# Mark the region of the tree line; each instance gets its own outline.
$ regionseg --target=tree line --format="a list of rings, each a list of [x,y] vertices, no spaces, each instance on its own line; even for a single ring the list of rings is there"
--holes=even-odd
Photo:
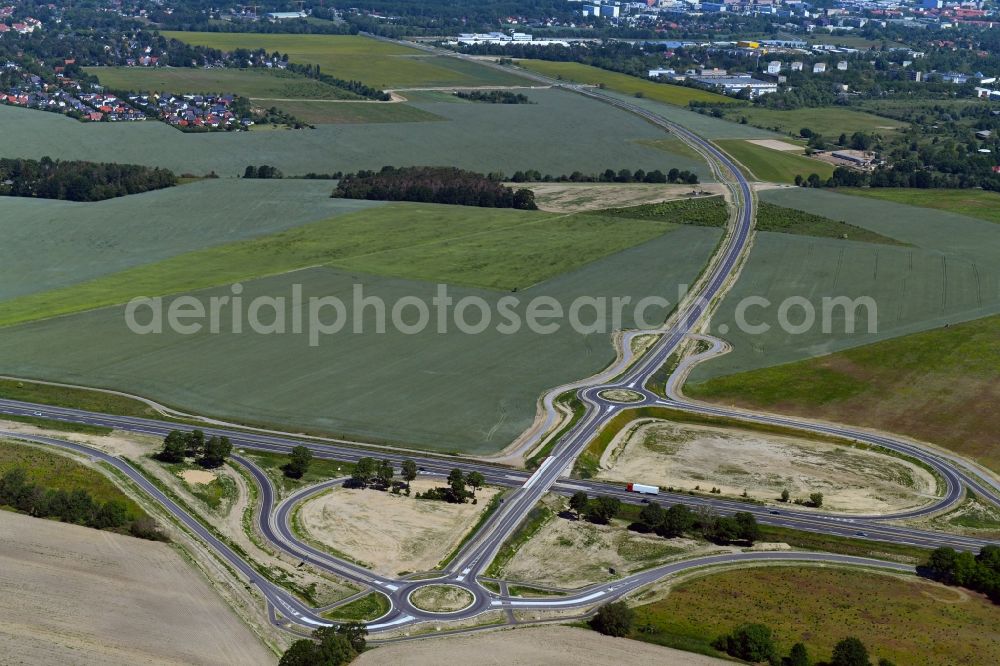
[[[697,175],[687,170],[679,170],[672,167],[665,175],[659,168],[648,172],[640,168],[634,171],[627,169],[616,170],[609,168],[597,174],[585,174],[579,171],[575,171],[568,175],[554,176],[550,174],[543,175],[537,170],[520,170],[513,173],[509,179],[513,182],[590,182],[613,183],[670,183],[699,184],[699,179]],[[490,178],[495,177],[500,180],[504,180],[503,174],[491,174]]]
[[[345,175],[340,181],[332,196],[336,198],[423,202],[496,208],[537,209],[532,191],[525,189],[514,190],[484,175],[452,167],[406,167],[398,168],[387,166],[377,172],[365,170]]]
[[[173,463],[179,463],[184,462],[186,458],[194,458],[199,465],[208,468],[216,468],[223,465],[232,452],[232,444],[229,438],[225,436],[212,436],[206,439],[204,432],[198,428],[190,432],[184,432],[177,430],[172,430],[164,439],[162,448],[154,457],[162,462]]]
[[[54,518],[64,522],[102,530],[126,531],[134,536],[155,540],[166,540],[152,519],[144,516],[133,520],[130,516],[126,504],[119,500],[113,499],[102,502],[97,500],[85,489],[66,490],[57,488],[49,488],[29,480],[25,468],[15,467],[0,476],[0,505],[4,505],[31,516],[42,518]]]
[[[653,533],[665,538],[676,538],[696,531],[703,537],[716,544],[745,543],[752,546],[759,536],[759,527],[754,516],[748,512],[737,512],[730,516],[719,516],[709,511],[695,512],[685,505],[677,504],[665,508],[653,501],[643,506],[636,521],[629,526],[631,530],[646,533]],[[569,508],[576,513],[577,518],[584,518],[598,524],[606,524],[622,512],[622,503],[617,498],[602,496],[591,499],[585,491],[577,491],[570,497]]]
[[[991,544],[982,547],[977,556],[968,551],[956,552],[953,548],[944,547],[934,550],[925,564],[918,568],[918,573],[948,585],[962,586],[986,594],[996,604],[1000,604],[1000,546]]]
[[[822,662],[814,662],[805,644],[798,642],[793,645],[788,655],[783,657],[779,653],[778,647],[770,627],[757,623],[746,623],[735,628],[731,633],[720,636],[713,643],[714,648],[735,658],[754,663],[766,663],[772,666],[810,666],[821,663],[830,666],[873,666],[868,650],[862,641],[855,637],[846,637],[835,644],[830,659]],[[890,660],[883,658],[877,662],[878,666],[895,666]]]
[[[462,99],[469,101],[496,104],[535,104],[525,94],[502,90],[485,91],[475,90],[473,91],[455,91],[454,95]]]
[[[276,167],[268,165],[259,165],[261,166],[248,165],[245,169],[243,176],[244,179],[279,179],[283,178],[283,173]]]
[[[139,165],[82,161],[56,160],[46,156],[38,160],[14,158],[0,158],[0,195],[65,200],[82,202],[97,201],[169,187],[176,184],[176,177],[170,170]]]

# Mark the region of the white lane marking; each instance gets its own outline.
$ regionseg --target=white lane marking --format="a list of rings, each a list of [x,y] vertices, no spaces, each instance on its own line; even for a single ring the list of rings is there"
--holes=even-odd
[[[559,482],[555,484],[557,487],[578,490],[588,490],[588,488],[580,485],[562,482]]]
[[[407,615],[403,615],[395,620],[389,622],[376,624],[370,624],[366,626],[370,630],[376,630],[401,624],[415,619],[411,616]]]
[[[531,601],[509,600],[508,603],[513,606],[552,606],[575,605],[601,597],[605,595],[605,590],[600,590],[584,597],[576,599],[553,601]]]
[[[399,589],[399,586],[392,584],[387,583],[386,582],[385,587],[391,591],[395,591]]]

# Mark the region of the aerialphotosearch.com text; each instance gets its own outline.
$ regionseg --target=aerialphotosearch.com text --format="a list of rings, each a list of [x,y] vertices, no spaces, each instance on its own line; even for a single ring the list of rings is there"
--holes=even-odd
[[[550,295],[506,294],[490,299],[477,295],[452,296],[447,285],[439,283],[432,297],[409,295],[389,299],[365,292],[364,284],[354,283],[350,298],[329,295],[305,297],[302,284],[292,284],[287,294],[243,296],[243,284],[232,284],[227,293],[204,296],[137,297],[127,303],[124,314],[127,328],[138,335],[170,333],[183,335],[212,334],[305,335],[310,346],[319,346],[324,338],[338,334],[385,334],[391,330],[409,336],[431,331],[440,335],[455,332],[476,336],[491,329],[506,336],[526,330],[539,335],[554,334],[566,326],[580,335],[605,334],[625,328],[654,329],[661,327],[678,302],[686,306],[687,285],[679,285],[675,302],[656,294],[636,299],[630,296],[578,296],[565,302]],[[790,297],[776,304],[760,296],[741,299],[733,310],[735,326],[747,334],[763,334],[772,328],[771,319],[785,332],[798,335],[819,326],[825,334],[838,330],[853,334],[861,321],[869,334],[877,332],[877,305],[871,297],[822,297],[818,305],[803,297]]]

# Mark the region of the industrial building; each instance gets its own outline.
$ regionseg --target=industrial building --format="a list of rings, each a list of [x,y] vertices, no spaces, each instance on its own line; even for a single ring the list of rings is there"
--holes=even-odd
[[[736,75],[714,76],[694,76],[690,79],[701,85],[712,88],[729,95],[736,95],[748,89],[750,97],[757,97],[764,94],[777,92],[779,85],[775,82],[764,81],[754,78],[749,74],[740,74]]]

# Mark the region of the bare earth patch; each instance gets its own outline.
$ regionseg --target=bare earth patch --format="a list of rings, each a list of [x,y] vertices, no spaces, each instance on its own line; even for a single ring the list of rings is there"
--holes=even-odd
[[[186,663],[191,664],[273,664],[275,658],[210,587],[170,546],[129,537],[0,511],[0,645],[3,663],[90,664]]]
[[[413,666],[436,666],[443,663],[477,664],[483,666],[515,666],[542,664],[550,666],[578,666],[582,664],[667,664],[671,666],[710,666],[728,663],[717,659],[622,638],[607,637],[586,629],[561,626],[544,626],[485,632],[464,636],[432,638],[414,642],[383,646],[363,654],[354,662],[359,666],[374,666],[378,664],[403,663]]]
[[[370,489],[361,490],[339,487],[303,504],[297,514],[300,523],[310,537],[339,551],[385,575],[395,575],[402,571],[423,571],[432,569],[456,547],[498,490],[494,488],[484,488],[477,491],[478,504],[450,504],[442,501],[422,500]],[[412,495],[446,483],[443,479],[418,478],[412,482]]]
[[[769,139],[757,139],[755,140],[748,140],[748,142],[753,144],[774,150],[781,151],[795,151],[801,154],[805,149],[801,146],[779,140]]]
[[[197,470],[191,469],[181,471],[178,475],[186,482],[190,484],[199,484],[206,485],[212,483],[217,477],[217,475],[206,470]]]
[[[652,421],[639,426],[627,437],[613,443],[602,458],[598,478],[645,483],[691,490],[698,486],[705,492],[716,486],[726,495],[741,495],[745,490],[750,498],[775,502],[783,489],[788,488],[792,499],[806,499],[811,492],[823,492],[823,509],[859,513],[884,513],[923,505],[936,496],[936,481],[928,471],[910,462],[878,453],[822,442],[731,429]]]
[[[536,203],[541,210],[568,213],[618,207],[633,206],[684,198],[694,191],[710,192],[714,194],[722,193],[723,189],[721,185],[714,183],[704,183],[695,185],[629,183],[507,183],[514,188],[527,187],[535,193]]]

